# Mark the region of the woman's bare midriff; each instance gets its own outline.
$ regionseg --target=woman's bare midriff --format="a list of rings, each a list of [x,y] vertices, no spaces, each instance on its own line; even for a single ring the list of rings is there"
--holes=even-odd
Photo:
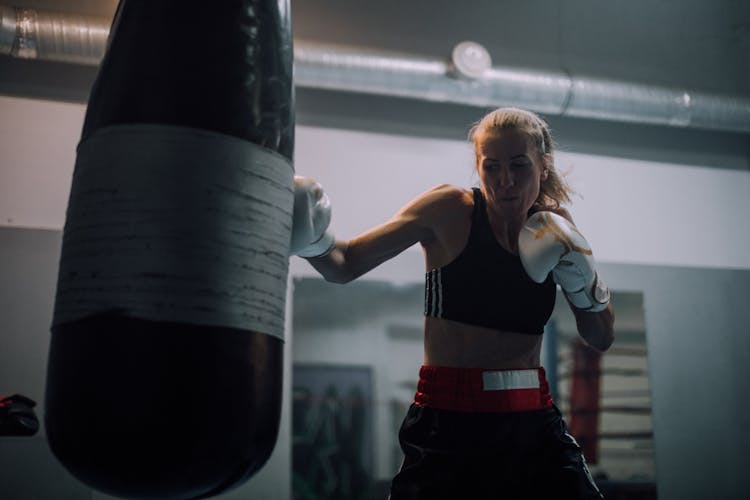
[[[537,368],[540,364],[540,356],[542,336],[503,331],[428,316],[425,318],[424,355],[424,364],[430,366],[439,366],[473,368],[506,369]]]

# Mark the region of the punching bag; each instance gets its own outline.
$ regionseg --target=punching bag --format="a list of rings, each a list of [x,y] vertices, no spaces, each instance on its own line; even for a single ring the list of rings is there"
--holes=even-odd
[[[283,327],[293,200],[293,102],[291,34],[288,0],[120,0],[105,55],[91,93],[77,155],[63,238],[47,373],[45,426],[51,450],[68,471],[87,485],[108,494],[132,498],[204,498],[241,484],[264,464],[276,443],[281,406]]]

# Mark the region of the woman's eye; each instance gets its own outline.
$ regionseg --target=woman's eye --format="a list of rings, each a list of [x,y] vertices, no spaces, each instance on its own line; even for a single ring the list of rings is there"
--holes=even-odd
[[[520,162],[515,162],[511,163],[511,166],[517,168],[522,168],[527,167],[531,164],[529,162],[523,161],[518,161]]]

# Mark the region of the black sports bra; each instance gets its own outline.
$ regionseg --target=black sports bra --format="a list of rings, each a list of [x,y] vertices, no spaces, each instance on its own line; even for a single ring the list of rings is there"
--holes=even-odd
[[[519,257],[505,250],[497,241],[490,227],[484,199],[480,189],[473,187],[474,205],[470,234],[465,248],[454,260],[445,266],[426,272],[425,299],[425,315],[501,330],[529,334],[543,334],[545,325],[551,315],[555,303],[556,287],[550,275],[543,283],[539,284],[530,279],[524,270]]]

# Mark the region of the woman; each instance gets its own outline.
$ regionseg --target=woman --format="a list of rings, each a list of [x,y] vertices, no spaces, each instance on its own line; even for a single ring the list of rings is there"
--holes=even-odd
[[[292,252],[305,257],[329,281],[346,284],[418,242],[424,250],[426,269],[424,360],[415,401],[409,409],[398,436],[406,458],[391,487],[391,499],[480,498],[602,498],[588,472],[579,447],[567,431],[558,409],[553,405],[540,361],[542,331],[553,310],[557,282],[566,294],[581,336],[594,348],[603,352],[612,344],[614,316],[607,290],[595,272],[590,250],[562,205],[569,201],[568,188],[554,169],[551,138],[546,124],[534,113],[514,108],[500,108],[486,115],[471,131],[480,188],[468,189],[443,184],[420,195],[385,223],[349,241],[336,240],[325,231],[330,208],[320,186],[308,179],[297,179]]]

